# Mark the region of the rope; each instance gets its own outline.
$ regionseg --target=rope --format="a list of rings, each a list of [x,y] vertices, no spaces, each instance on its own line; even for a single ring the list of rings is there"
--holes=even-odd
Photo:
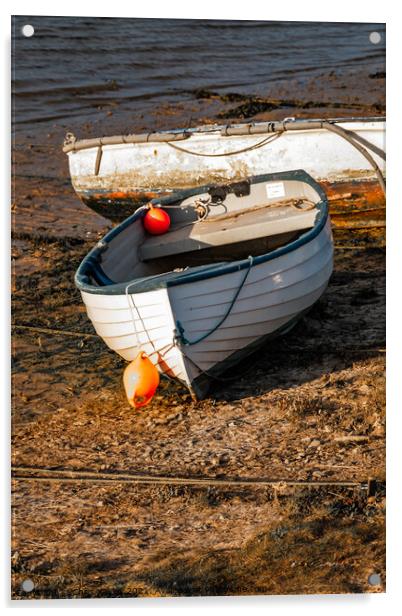
[[[22,480],[75,482],[73,481],[96,482],[122,482],[142,484],[171,485],[182,485],[215,486],[266,487],[270,486],[275,487],[283,484],[298,487],[309,487],[332,486],[367,489],[371,480],[362,481],[320,481],[302,480],[253,478],[243,479],[229,478],[225,479],[202,477],[164,476],[128,473],[104,473],[96,471],[85,471],[61,469],[55,469],[12,466],[12,479]]]
[[[136,346],[140,348],[140,343],[137,331],[134,313],[132,308],[135,308],[137,312],[138,317],[142,324],[145,332],[145,327],[141,317],[139,313],[138,309],[133,300],[131,294],[129,295],[128,291],[129,287],[134,283],[130,283],[126,286],[125,291],[125,293],[127,301],[130,311],[132,323],[136,340]]]
[[[347,141],[359,151],[366,159],[370,164],[375,172],[377,176],[378,181],[385,195],[386,191],[385,181],[381,171],[377,164],[373,158],[369,153],[366,148],[361,145],[355,138],[353,138],[350,132],[337,125],[335,125],[325,121],[322,122],[322,127],[338,135],[343,138]]]
[[[371,151],[381,158],[385,161],[386,159],[386,153],[380,148],[370,142],[364,138],[354,131],[343,129],[356,141],[363,145],[367,149]]]
[[[30,331],[40,333],[62,335],[77,337],[81,337],[80,338],[84,337],[99,338],[97,334],[86,333],[82,332],[76,332],[61,330],[50,328],[38,327],[13,324],[11,329],[18,329]]]
[[[207,333],[202,335],[198,338],[190,342],[184,335],[184,328],[179,320],[176,321],[177,331],[175,339],[180,342],[187,346],[191,346],[197,344],[208,337],[218,329],[228,317],[245,283],[254,262],[254,257],[250,256],[248,258],[249,264],[244,276],[232,300],[228,309],[224,315],[216,325]]]
[[[286,201],[278,203],[278,206],[287,205],[291,206],[297,210],[309,211],[314,209],[317,207],[317,203],[309,199],[305,198],[298,199],[290,199]],[[276,204],[271,204],[274,205]]]
[[[150,356],[158,352],[153,341],[150,336],[148,329],[145,324],[141,316],[138,308],[133,299],[131,293],[130,295],[128,291],[129,287],[134,285],[138,281],[135,281],[128,284],[125,289],[125,293],[130,309],[133,327],[136,340],[136,346],[141,349],[141,344],[139,338],[136,326],[133,308],[135,308],[139,319],[143,327],[144,333],[146,333],[148,337],[149,342],[154,350],[149,356]],[[160,275],[156,275],[149,278],[154,278]]]
[[[207,221],[209,213],[209,205],[217,205],[211,202],[211,197],[208,201],[206,200],[204,201],[200,199],[196,199],[193,203],[185,205],[184,207],[192,206],[196,210],[203,209],[203,213],[196,220],[190,221],[179,226],[175,225],[174,229],[175,231],[179,230],[188,226],[192,226],[198,223]],[[183,206],[182,205],[176,206],[178,205],[171,206],[166,206],[166,211],[172,207],[178,209],[184,209]]]
[[[304,197],[305,198],[291,198],[271,203],[264,203],[260,205],[235,211],[231,213],[218,214],[211,218],[203,219],[204,221],[213,223],[220,220],[224,220],[241,216],[245,214],[249,214],[251,212],[256,212],[267,208],[272,209],[290,206],[299,211],[309,211],[315,209],[318,203]],[[213,203],[210,205],[220,206],[224,205],[224,201],[220,203]],[[202,221],[200,220],[195,222]]]
[[[230,152],[218,153],[207,153],[195,152],[182,147],[180,147],[170,142],[166,142],[169,146],[181,152],[192,155],[196,156],[207,157],[217,157],[230,156],[242,153],[256,149],[260,148],[271,142],[275,140],[282,135],[283,131],[278,132],[265,138],[261,141],[251,146],[248,146],[244,148]]]
[[[140,342],[135,322],[135,318],[133,308],[135,308],[139,319],[142,325],[145,334],[147,334],[149,342],[154,349],[151,353],[147,353],[148,357],[153,357],[151,356],[156,355],[157,359],[156,364],[159,364],[161,360],[160,358],[164,359],[164,356],[170,349],[175,347],[175,341],[170,342],[163,346],[157,349],[149,333],[148,328],[146,328],[145,324],[137,306],[134,301],[131,294],[129,294],[128,289],[139,281],[135,281],[130,283],[126,286],[125,291],[126,297],[129,305],[136,341],[136,346],[141,349],[141,342]],[[158,274],[148,278],[155,278],[165,274]]]

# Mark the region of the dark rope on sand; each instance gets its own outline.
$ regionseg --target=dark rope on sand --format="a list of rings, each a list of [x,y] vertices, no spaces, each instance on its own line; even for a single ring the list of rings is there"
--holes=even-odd
[[[62,330],[51,328],[40,327],[21,325],[17,324],[13,324],[11,329],[16,329],[30,331],[36,333],[50,334],[71,336],[76,337],[81,337],[79,338],[86,337],[95,338],[99,339],[99,336],[96,334],[81,332],[77,332],[66,330]]]
[[[281,486],[302,487],[345,487],[367,489],[371,479],[364,481],[325,481],[277,479],[251,478],[247,479],[198,477],[168,476],[124,473],[70,470],[12,466],[12,478],[19,480],[73,482],[80,481],[89,483],[94,482],[119,482],[139,484],[176,485],[191,485],[203,487],[217,486],[228,487],[267,487],[280,488]]]

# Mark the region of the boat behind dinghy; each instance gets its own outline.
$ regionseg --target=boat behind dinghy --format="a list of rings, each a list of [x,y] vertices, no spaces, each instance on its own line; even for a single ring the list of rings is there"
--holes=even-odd
[[[326,197],[321,187],[303,170],[256,176],[241,182],[224,185],[210,185],[176,193],[155,203],[169,213],[172,225],[165,235],[151,236],[145,232],[142,219],[148,208],[142,208],[106,235],[81,263],[75,279],[95,329],[108,346],[128,361],[134,360],[140,352],[145,352],[160,372],[185,384],[196,398],[205,397],[211,381],[269,339],[289,330],[325,291],[333,266],[333,245]]]
[[[151,199],[190,187],[201,186],[213,182],[237,181],[253,174],[274,173],[303,167],[317,181],[337,184],[342,191],[343,182],[347,193],[350,182],[364,183],[367,190],[372,190],[372,181],[378,178],[378,171],[385,175],[385,117],[305,119],[287,118],[279,121],[255,122],[227,125],[204,125],[193,128],[151,133],[114,136],[91,139],[77,139],[71,134],[67,135],[63,150],[67,154],[72,184],[76,192],[86,205],[104,217],[119,222]]]

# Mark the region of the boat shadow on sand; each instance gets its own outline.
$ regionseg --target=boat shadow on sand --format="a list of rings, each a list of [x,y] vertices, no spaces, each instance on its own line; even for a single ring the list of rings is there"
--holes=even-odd
[[[383,250],[373,248],[357,254],[338,254],[336,258],[334,271],[325,294],[299,322],[286,334],[267,343],[250,356],[214,382],[209,395],[217,400],[233,401],[264,394],[276,388],[289,389],[317,380],[332,373],[352,367],[357,362],[383,355],[385,342],[385,280],[383,270]]]

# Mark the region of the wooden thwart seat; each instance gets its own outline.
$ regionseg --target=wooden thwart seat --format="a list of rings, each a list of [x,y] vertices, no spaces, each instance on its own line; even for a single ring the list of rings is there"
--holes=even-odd
[[[273,208],[268,206],[238,213],[234,215],[212,217],[206,220],[190,225],[173,227],[164,235],[148,237],[139,249],[139,257],[143,261],[215,247],[239,243],[261,238],[270,237],[308,229],[313,227],[317,210],[299,210],[293,207],[279,207]]]

